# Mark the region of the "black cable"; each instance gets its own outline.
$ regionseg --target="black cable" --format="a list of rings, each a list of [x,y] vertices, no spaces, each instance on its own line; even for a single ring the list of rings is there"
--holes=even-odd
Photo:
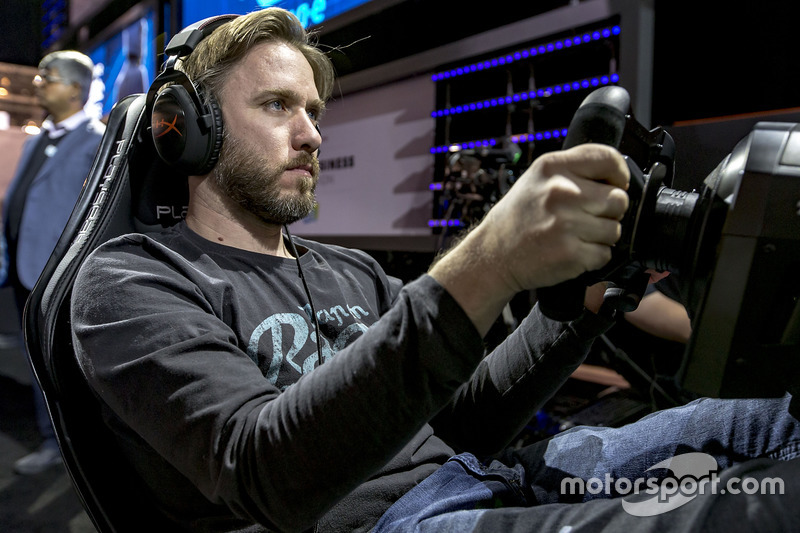
[[[676,400],[657,382],[655,378],[651,376],[632,360],[625,351],[619,348],[604,334],[599,337],[605,345],[618,359],[626,364],[640,376],[645,379],[651,388],[651,400],[652,398],[652,391],[654,390],[661,394],[664,398],[675,406],[677,406],[681,404]]]
[[[298,269],[298,274],[302,282],[308,301],[311,310],[312,320],[313,321],[317,337],[317,348],[318,366],[323,365],[322,347],[322,338],[319,323],[309,287],[308,286],[302,269],[299,255],[292,236],[287,225],[284,226],[291,249],[296,261]]]

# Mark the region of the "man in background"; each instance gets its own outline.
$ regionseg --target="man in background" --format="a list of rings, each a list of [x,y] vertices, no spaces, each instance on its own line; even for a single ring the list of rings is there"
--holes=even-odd
[[[88,174],[105,128],[101,122],[93,119],[84,111],[93,78],[94,65],[90,58],[76,51],[56,51],[45,56],[39,64],[39,72],[33,81],[39,103],[48,112],[41,133],[25,141],[15,174],[10,184],[2,205],[3,236],[7,250],[6,276],[4,283],[12,286],[20,320],[28,296],[42,271],[62,232]],[[39,473],[60,462],[60,454],[53,430],[37,384],[34,378],[33,388],[37,422],[43,441],[39,449],[15,462],[15,473],[26,475]]]

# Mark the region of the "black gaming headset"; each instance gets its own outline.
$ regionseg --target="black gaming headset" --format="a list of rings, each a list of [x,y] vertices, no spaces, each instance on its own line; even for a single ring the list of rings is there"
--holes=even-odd
[[[176,61],[191,54],[199,43],[217,28],[233,19],[239,15],[219,15],[202,20],[187,27],[173,37],[165,49],[166,60],[160,73],[153,82],[146,96],[147,113],[150,118],[150,130],[156,150],[163,161],[186,175],[203,175],[209,172],[217,162],[222,144],[223,134],[222,112],[212,94],[207,95],[191,81],[185,73],[175,68]]]

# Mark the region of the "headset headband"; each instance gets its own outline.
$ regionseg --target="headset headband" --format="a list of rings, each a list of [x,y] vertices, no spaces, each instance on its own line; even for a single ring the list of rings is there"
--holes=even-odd
[[[183,82],[186,77],[176,73],[175,64],[177,59],[185,57],[191,54],[199,43],[220,26],[238,17],[238,15],[226,14],[210,17],[194,23],[187,27],[171,38],[164,52],[167,58],[162,67],[161,71],[151,85],[147,95],[147,113],[150,113],[155,96],[162,86],[170,82]],[[194,103],[200,107],[199,100]]]
[[[220,26],[238,17],[239,15],[227,14],[210,17],[194,23],[184,29],[173,37],[169,42],[165,50],[165,54],[168,58],[172,56],[183,57],[188,55],[196,48],[197,44],[209,35]]]

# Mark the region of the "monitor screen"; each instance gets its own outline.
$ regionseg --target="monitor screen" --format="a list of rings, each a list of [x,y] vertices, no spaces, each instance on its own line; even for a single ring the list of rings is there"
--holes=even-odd
[[[275,6],[284,8],[294,13],[306,27],[315,26],[329,19],[342,14],[371,1],[372,0],[192,0],[183,2],[182,25],[185,27],[202,19],[221,14],[243,14],[265,8]]]
[[[85,53],[95,62],[98,78],[102,83],[90,96],[89,105],[96,106],[97,115],[104,116],[108,114],[115,103],[126,95],[146,92],[155,76],[156,65],[155,34],[155,12],[149,9],[143,15],[88,49]]]

